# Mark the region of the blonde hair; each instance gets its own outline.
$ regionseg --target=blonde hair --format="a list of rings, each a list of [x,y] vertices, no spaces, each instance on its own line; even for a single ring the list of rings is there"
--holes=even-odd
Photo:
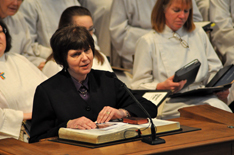
[[[170,6],[173,0],[157,0],[157,1],[152,11],[151,16],[151,20],[152,28],[155,30],[160,33],[164,30],[166,22],[165,14],[164,12],[166,8]],[[191,9],[189,11],[189,16],[187,20],[184,25],[184,28],[189,32],[193,31],[195,29],[195,25],[193,21],[193,11],[192,0],[180,0],[183,4],[190,5],[191,7]]]

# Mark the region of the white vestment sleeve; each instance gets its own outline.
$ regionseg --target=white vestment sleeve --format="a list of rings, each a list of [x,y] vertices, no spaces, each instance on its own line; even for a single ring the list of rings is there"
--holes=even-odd
[[[0,108],[0,139],[13,137],[14,138],[18,139],[23,119],[23,112],[18,110],[9,109],[5,108],[4,109]],[[0,103],[1,107],[7,104],[5,99],[1,92],[0,93]]]

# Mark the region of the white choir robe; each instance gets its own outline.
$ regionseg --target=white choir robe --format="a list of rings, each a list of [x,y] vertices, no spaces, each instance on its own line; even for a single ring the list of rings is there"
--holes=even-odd
[[[45,59],[37,56],[33,53],[37,53],[41,51],[39,50],[47,51],[51,53],[51,50],[48,48],[40,48],[42,49],[33,48],[33,45],[31,39],[29,30],[26,22],[22,14],[23,13],[17,12],[16,14],[12,16],[8,16],[3,19],[9,30],[10,34],[12,38],[12,47],[10,51],[11,52],[13,52],[18,53],[27,57],[34,65],[38,66],[41,62],[45,61]]]
[[[213,28],[213,32],[212,30],[211,35],[212,42],[215,48],[217,48],[217,52],[221,55],[222,59],[223,62],[225,66],[232,64],[234,64],[234,42],[233,44],[234,36],[234,1],[232,0],[210,0],[210,21],[215,23],[216,24]]]
[[[135,48],[137,40],[142,36],[151,30],[152,27],[151,22],[151,13],[154,6],[157,0],[113,0],[110,22],[110,27],[111,39],[114,50],[115,51],[122,57],[128,61],[133,63],[133,56],[135,53]],[[197,21],[202,21],[202,17],[198,9],[194,0],[193,1],[193,13],[194,21],[199,22]]]
[[[5,79],[0,78],[0,139],[7,138],[14,138],[18,139],[22,123],[23,117],[23,113],[28,113],[32,112],[33,99],[35,90],[37,86],[42,82],[48,78],[35,66],[24,57],[16,53],[8,53],[0,57],[0,72],[3,72]]]
[[[22,12],[29,28],[32,41],[33,45],[33,48],[38,49],[50,48],[50,39],[53,34],[57,30],[61,14],[66,8],[71,6],[78,5],[80,6],[80,3],[76,0],[24,0],[24,1],[21,5],[19,11]],[[50,55],[52,51],[44,50],[38,50],[38,52],[34,54],[38,57],[45,59]]]

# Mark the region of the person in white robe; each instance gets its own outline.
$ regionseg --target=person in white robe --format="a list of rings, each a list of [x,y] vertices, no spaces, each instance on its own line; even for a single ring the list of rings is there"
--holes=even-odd
[[[163,1],[157,2],[153,10],[152,17],[152,24],[153,30],[140,38],[137,43],[133,71],[133,77],[131,87],[133,89],[170,90],[174,92],[183,92],[205,86],[210,79],[212,79],[215,74],[222,66],[222,64],[215,52],[206,34],[202,28],[194,25],[191,14],[192,10],[190,1],[189,5],[184,4],[182,0],[171,0],[171,4],[162,4]],[[165,119],[179,117],[178,109],[189,106],[204,104],[208,104],[215,107],[231,112],[230,108],[222,101],[214,95],[209,96],[193,97],[187,97],[169,98],[164,105],[162,113],[162,118]],[[173,82],[174,73],[183,66],[195,59],[197,59],[202,62],[194,83],[183,89],[186,80],[178,82]],[[163,16],[162,21],[158,20],[159,16]],[[222,93],[229,92],[226,91]]]
[[[234,1],[232,0],[210,0],[210,21],[215,23],[216,24],[214,27],[212,32],[211,33],[211,37],[214,47],[218,49],[216,50],[221,57],[222,61],[225,66],[227,65],[234,64],[234,46],[233,42],[234,38]]]
[[[203,21],[209,21],[209,11],[210,3],[209,5],[210,1],[211,0],[195,0],[198,8],[203,18]]]
[[[26,21],[25,21],[23,16],[18,10],[23,0],[15,1],[1,0],[0,3],[0,18],[5,22],[9,29],[11,33],[12,38],[12,47],[10,52],[13,52],[18,53],[25,56],[32,62],[37,66],[39,66],[40,62],[44,60],[35,56],[34,53],[37,53],[37,49],[34,49],[30,46],[32,46],[31,37],[30,39],[30,34]],[[12,10],[9,8],[15,8],[14,10],[12,9]],[[47,49],[42,49],[45,50]]]
[[[32,47],[35,49],[43,49],[50,48],[50,44],[49,41],[52,35],[58,27],[58,25],[59,19],[63,11],[68,7],[76,5],[80,5],[80,3],[76,0],[24,0],[19,10],[21,12],[22,12],[29,28],[32,42]],[[52,52],[51,48],[48,52],[48,50],[38,50],[38,52],[33,54],[35,54],[35,56],[40,57],[44,59],[40,64],[41,64],[41,68],[43,68],[45,63],[45,59],[52,53]]]
[[[61,16],[59,24],[59,27],[62,27],[68,25],[82,26],[86,28],[90,33],[92,36],[94,40],[95,48],[96,49],[92,67],[94,69],[103,70],[113,72],[113,71],[107,58],[101,51],[100,53],[100,49],[98,45],[97,38],[94,34],[93,32],[94,30],[94,26],[92,18],[91,13],[87,8],[80,6],[73,6],[66,9],[65,9]],[[62,70],[62,66],[59,66],[54,60],[49,58],[50,60],[47,62],[46,63],[42,71],[43,71],[43,73],[49,77],[50,77]],[[102,60],[102,61],[100,60],[101,58]],[[98,56],[99,54],[99,58]]]
[[[157,0],[114,0],[112,5],[110,23],[110,28],[111,39],[113,47],[112,60],[114,66],[123,67],[123,68],[132,69],[132,65],[134,57],[135,51],[136,41],[142,36],[151,30],[151,24],[150,19],[152,10]],[[203,20],[194,0],[193,1],[193,7],[194,11],[193,15],[194,17],[194,21],[201,21]],[[121,60],[116,60],[119,54]]]
[[[93,20],[95,27],[95,35],[97,36],[99,45],[100,47],[100,51],[102,51],[106,56],[111,57],[111,43],[109,27],[110,19],[110,13],[111,7],[113,0],[79,0],[79,1],[81,5],[82,6],[86,8],[91,12],[93,19]]]
[[[0,19],[0,139],[7,138],[14,138],[18,140],[20,132],[23,119],[24,120],[30,120],[32,115],[32,109],[34,93],[37,86],[42,82],[48,78],[34,65],[27,59],[23,56],[17,53],[12,52],[8,52],[11,46],[11,42],[9,32],[5,24]]]
[[[234,36],[234,1],[232,0],[210,0],[210,21],[214,22],[216,24],[211,33],[211,37],[213,45],[214,46],[224,65],[225,66],[229,65],[234,64],[234,46],[233,42]],[[229,104],[234,101],[234,86],[232,85],[229,96],[228,97],[228,104]]]

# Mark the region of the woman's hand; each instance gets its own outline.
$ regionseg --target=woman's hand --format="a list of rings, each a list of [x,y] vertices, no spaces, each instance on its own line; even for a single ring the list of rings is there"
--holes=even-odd
[[[171,90],[173,92],[177,92],[181,90],[184,86],[186,84],[187,80],[183,80],[179,82],[173,82],[174,75],[170,77],[166,80],[165,81],[158,84],[156,90]]]
[[[229,94],[229,89],[222,91],[215,93],[215,94],[219,99],[225,103],[227,103],[227,98]]]
[[[122,118],[127,116],[126,115],[126,114],[123,109],[116,109],[109,106],[105,106],[99,113],[97,120],[97,123],[101,123],[108,122],[109,120]]]
[[[32,113],[23,113],[23,120],[30,120],[32,117]]]
[[[44,67],[45,65],[45,62],[41,62],[38,67],[41,71]]]
[[[67,128],[79,129],[83,130],[90,129],[95,129],[96,127],[96,123],[95,123],[89,119],[83,116],[84,117],[76,118],[78,119],[69,120],[67,124]]]

